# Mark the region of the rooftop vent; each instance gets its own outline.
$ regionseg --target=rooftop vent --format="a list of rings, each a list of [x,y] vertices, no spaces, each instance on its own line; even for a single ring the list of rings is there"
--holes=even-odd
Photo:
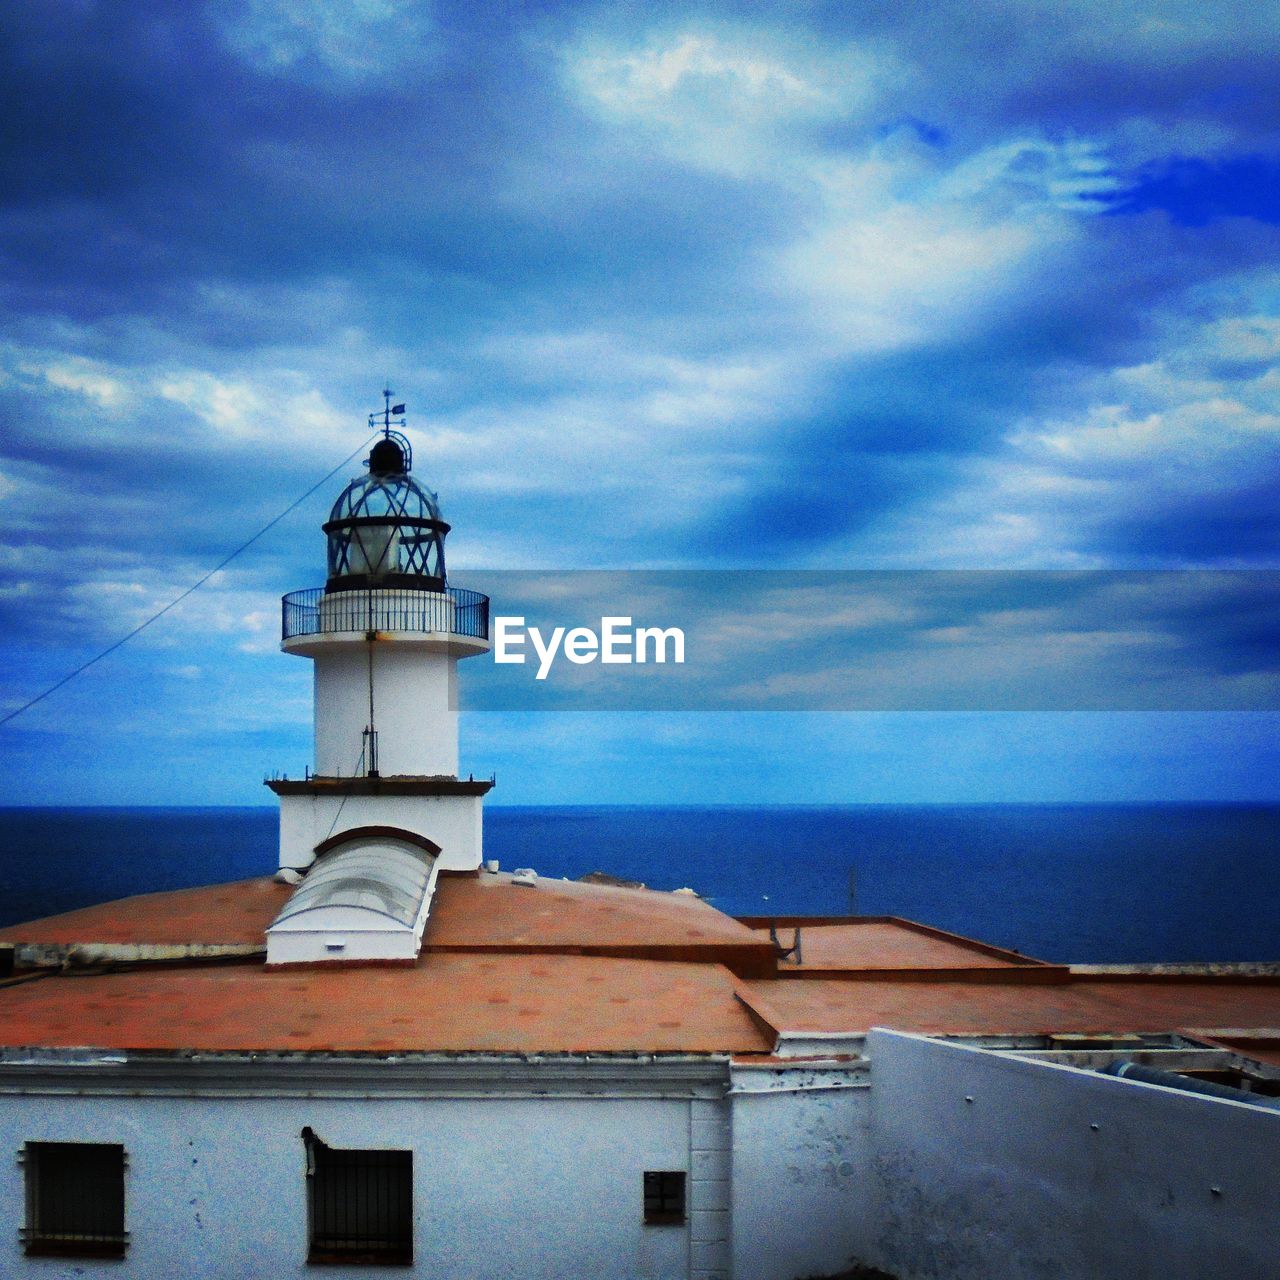
[[[412,962],[417,957],[436,881],[438,848],[416,834],[384,828],[351,831],[322,846],[319,857],[267,931],[267,964],[380,961]]]

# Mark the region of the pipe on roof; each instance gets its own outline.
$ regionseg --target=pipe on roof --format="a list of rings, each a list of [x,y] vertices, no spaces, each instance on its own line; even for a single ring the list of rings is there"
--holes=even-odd
[[[1127,1060],[1116,1060],[1101,1068],[1101,1073],[1149,1084],[1280,1110],[1280,1098],[1262,1095],[1246,1090],[1184,1075]]]

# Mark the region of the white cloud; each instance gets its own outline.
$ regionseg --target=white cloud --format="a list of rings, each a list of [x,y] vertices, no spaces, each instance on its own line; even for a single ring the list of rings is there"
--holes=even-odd
[[[69,349],[86,338],[82,332],[66,334],[67,346],[47,347],[13,343],[0,345],[0,377],[13,387],[45,400],[49,390],[77,399],[59,415],[77,414],[94,443],[120,442],[138,446],[150,436],[172,432],[173,405],[182,406],[209,428],[214,436],[230,442],[270,441],[293,452],[312,451],[328,456],[359,441],[364,424],[362,417],[335,409],[315,387],[316,378],[306,367],[283,367],[252,358],[229,372],[175,364],[158,353],[129,364],[87,359]],[[309,362],[316,359],[315,352],[297,353]]]
[[[25,353],[11,345],[6,352],[8,358],[15,361],[16,371],[30,378],[41,379],[50,387],[80,395],[102,410],[119,411],[132,407],[135,402],[133,391],[117,370],[102,362],[67,353],[55,356],[45,353]]]
[[[814,158],[807,171],[817,198],[799,235],[769,259],[767,270],[777,294],[808,308],[811,327],[845,352],[862,354],[894,350],[961,337],[1042,285],[1057,271],[1071,271],[1070,262],[1088,241],[1083,219],[1101,208],[1101,198],[1116,185],[1100,145],[1084,139],[1056,141],[1020,136],[963,156],[907,144],[892,134],[871,144],[854,159]]]
[[[1038,136],[1012,138],[976,152],[944,175],[936,185],[936,197],[946,202],[975,201],[987,206],[995,204],[1003,209],[1052,206],[1072,211],[1098,211],[1105,197],[1118,189],[1113,170],[1098,142],[1076,137],[1054,142]]]
[[[936,339],[973,318],[977,310],[1001,300],[1016,286],[1016,271],[1043,244],[1034,227],[1013,222],[983,225],[964,211],[899,204],[860,217],[829,222],[783,252],[778,260],[782,285],[807,301],[809,322],[849,352],[867,353],[894,350]]]
[[[230,382],[206,373],[193,371],[163,377],[157,382],[156,390],[161,397],[182,405],[220,433],[243,437],[260,434],[267,407],[256,389],[244,383]]]
[[[724,124],[730,116],[744,112],[760,120],[792,116],[829,115],[850,92],[847,82],[838,92],[814,66],[798,71],[768,53],[702,33],[686,32],[630,51],[598,49],[576,53],[570,60],[570,76],[585,96],[616,116],[655,120],[674,127],[686,126],[690,108],[702,110],[704,124]]]
[[[151,374],[146,390],[160,399],[181,405],[210,427],[215,435],[234,441],[258,441],[296,452],[301,450],[331,453],[359,442],[364,425],[360,417],[342,412],[330,405],[307,376],[297,369],[247,369],[243,374],[227,377],[194,368]]]
[[[1046,270],[1068,264],[1085,239],[1078,222],[1103,207],[1118,185],[1103,138],[1051,137],[1022,132],[978,146],[929,145],[908,121],[912,102],[924,92],[919,73],[880,43],[825,49],[783,43],[770,33],[739,28],[721,33],[686,31],[625,46],[581,46],[568,55],[569,81],[580,99],[605,121],[618,145],[634,147],[640,163],[655,144],[687,165],[770,188],[773,207],[792,209],[772,247],[755,249],[744,263],[742,284],[764,296],[777,313],[783,338],[804,341],[818,360],[896,350],[959,336],[1033,288]]]
[[[1225,318],[1205,328],[1202,344],[1197,344],[1195,351],[1200,357],[1215,357],[1224,361],[1255,363],[1273,366],[1280,364],[1280,317],[1269,315],[1249,315]]]
[[[308,0],[304,3],[292,3],[288,0],[226,0],[218,10],[227,44],[241,58],[261,72],[309,77],[324,74],[327,85],[356,85],[381,77],[390,77],[437,56],[439,42],[431,5],[425,0]]]
[[[1075,386],[1084,406],[1070,415],[1027,418],[1012,426],[1001,448],[963,466],[955,489],[923,510],[899,519],[895,534],[882,536],[880,548],[913,564],[925,553],[936,565],[1091,567],[1116,563],[1106,532],[1114,527],[1154,525],[1166,531],[1147,546],[1136,536],[1128,562],[1181,567],[1199,562],[1198,556],[1179,550],[1168,529],[1182,521],[1193,540],[1199,529],[1250,515],[1254,489],[1280,473],[1280,319],[1262,312],[1211,317],[1168,341],[1157,360],[1107,371]],[[1256,563],[1248,546],[1204,551],[1212,565]]]
[[[891,60],[852,46],[828,54],[785,44],[774,33],[688,31],[651,37],[637,46],[621,47],[592,42],[573,48],[566,57],[567,81],[581,104],[615,128],[617,141],[646,149],[656,146],[679,160],[716,173],[787,181],[788,153],[809,130],[824,123],[860,119],[897,68]]]

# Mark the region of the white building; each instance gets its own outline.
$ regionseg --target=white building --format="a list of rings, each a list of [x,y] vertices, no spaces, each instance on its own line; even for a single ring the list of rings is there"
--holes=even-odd
[[[387,416],[367,473],[343,491],[330,521],[327,587],[285,597],[283,648],[315,662],[315,771],[301,781],[272,783],[282,803],[278,877],[133,899],[4,930],[0,948],[0,1141],[12,1155],[0,1175],[0,1276],[229,1277],[368,1274],[389,1268],[444,1280],[659,1278],[778,1280],[884,1272],[901,1277],[1280,1276],[1273,1239],[1280,1082],[1280,984],[1274,971],[1090,970],[1042,963],[901,920],[733,920],[692,896],[486,870],[480,809],[490,784],[457,777],[456,661],[488,649],[488,601],[448,586],[438,503],[412,479],[410,454]]]

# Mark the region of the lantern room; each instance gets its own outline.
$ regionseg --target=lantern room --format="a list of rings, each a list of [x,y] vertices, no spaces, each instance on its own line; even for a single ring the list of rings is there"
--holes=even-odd
[[[390,429],[373,447],[366,465],[368,474],[354,479],[339,496],[323,529],[328,538],[328,574],[326,594],[369,587],[441,591],[446,583],[444,540],[450,526],[441,519],[437,496],[419,485],[410,475],[412,455],[407,438]]]

